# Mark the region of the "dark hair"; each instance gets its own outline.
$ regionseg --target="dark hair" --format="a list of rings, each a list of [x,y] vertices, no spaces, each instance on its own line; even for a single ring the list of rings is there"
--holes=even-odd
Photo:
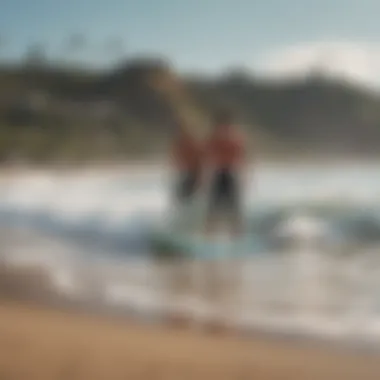
[[[213,124],[216,125],[229,124],[233,122],[234,118],[232,111],[228,109],[224,108],[223,109],[219,109],[219,110],[215,112],[213,120]]]

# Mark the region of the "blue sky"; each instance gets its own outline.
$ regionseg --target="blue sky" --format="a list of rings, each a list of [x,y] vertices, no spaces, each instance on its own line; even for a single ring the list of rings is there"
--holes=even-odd
[[[73,33],[82,33],[88,37],[88,47],[81,53],[86,60],[96,65],[108,63],[109,57],[100,46],[110,37],[122,37],[127,54],[144,53],[161,54],[171,59],[180,69],[214,71],[230,66],[243,65],[254,67],[265,64],[265,57],[272,56],[281,59],[275,52],[285,52],[295,46],[320,46],[320,42],[336,41],[338,51],[342,41],[363,48],[364,44],[375,44],[380,32],[380,0],[375,0],[0,0],[0,35],[5,41],[0,51],[3,56],[17,57],[29,43],[43,42],[52,56],[58,54],[68,36]]]

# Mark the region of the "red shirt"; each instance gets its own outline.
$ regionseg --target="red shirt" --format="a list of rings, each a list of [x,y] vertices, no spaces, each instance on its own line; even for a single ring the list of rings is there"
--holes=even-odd
[[[243,161],[244,157],[244,143],[243,136],[236,131],[230,129],[225,131],[218,133],[211,137],[206,145],[206,152],[207,156],[216,167],[223,168],[233,168],[237,166],[240,166]]]

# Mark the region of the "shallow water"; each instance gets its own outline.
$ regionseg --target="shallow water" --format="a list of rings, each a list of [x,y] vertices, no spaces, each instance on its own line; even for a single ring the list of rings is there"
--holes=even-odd
[[[272,330],[295,331],[342,340],[364,340],[376,343],[380,338],[380,210],[379,206],[380,190],[379,167],[374,164],[339,165],[331,166],[287,166],[263,165],[256,169],[254,177],[247,179],[246,194],[247,217],[250,234],[261,242],[239,259],[244,260],[239,281],[240,290],[235,299],[234,315],[230,317],[235,323],[253,325]],[[169,299],[163,290],[162,269],[150,261],[150,237],[153,229],[166,223],[169,203],[169,177],[166,171],[141,167],[138,169],[92,170],[72,172],[32,171],[5,177],[0,182],[0,222],[2,226],[2,257],[17,263],[36,262],[49,267],[55,275],[57,286],[66,293],[91,292],[91,288],[84,291],[83,279],[90,277],[96,281],[105,301],[111,304],[123,304],[152,313],[171,303],[171,307],[186,308],[200,315],[211,310],[211,306],[201,295],[191,294]]]

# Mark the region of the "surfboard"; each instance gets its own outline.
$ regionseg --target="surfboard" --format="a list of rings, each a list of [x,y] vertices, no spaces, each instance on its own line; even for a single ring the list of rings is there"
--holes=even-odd
[[[260,240],[246,234],[237,238],[231,239],[224,236],[209,237],[196,235],[191,233],[176,233],[173,231],[161,231],[155,235],[154,241],[152,241],[152,250],[159,255],[171,257],[181,257],[203,259],[230,257],[241,257],[251,255],[259,252],[263,252],[264,247]]]
[[[217,236],[206,236],[202,234],[204,223],[204,214],[206,206],[206,201],[205,197],[201,197],[180,208],[176,208],[171,215],[167,215],[163,224],[158,227],[152,235],[151,244],[152,252],[159,257],[177,257],[200,258],[235,257],[250,255],[264,250],[264,246],[261,239],[256,236],[251,235],[248,231],[239,237],[234,238],[228,237],[225,233]]]

